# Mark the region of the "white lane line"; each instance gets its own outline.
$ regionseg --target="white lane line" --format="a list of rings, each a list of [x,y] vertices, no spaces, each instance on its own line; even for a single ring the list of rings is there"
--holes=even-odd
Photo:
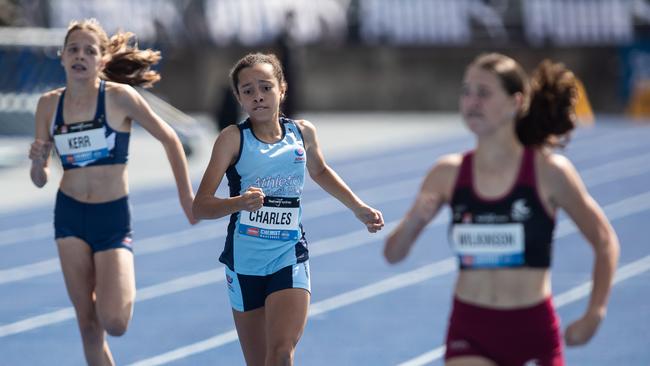
[[[613,280],[613,286],[625,280],[644,273],[650,270],[650,255],[630,263],[618,269]],[[554,297],[553,302],[557,309],[586,297],[590,294],[592,283],[593,282],[589,281],[568,290]],[[445,346],[443,345],[414,358],[398,364],[398,366],[424,366],[444,357],[445,350]]]
[[[184,230],[176,233],[161,235],[147,238],[137,242],[136,255],[140,255],[149,254],[193,244],[202,241],[214,239],[224,236],[227,225],[226,220],[221,220],[212,225],[206,225]],[[0,270],[0,284],[4,284],[59,272],[60,268],[60,262],[58,257],[48,259],[34,263],[2,270]]]
[[[446,348],[445,346],[441,346],[412,359],[399,364],[398,366],[416,366],[425,365],[443,357],[445,352]]]
[[[229,218],[225,218],[174,233],[164,234],[137,240],[135,246],[135,255],[139,256],[178,248],[209,240],[213,241],[225,236]],[[401,199],[411,198],[421,179],[410,179],[387,184],[382,186],[359,191],[357,195],[374,204],[380,204],[384,202]],[[60,263],[57,257],[34,263],[0,270],[0,284],[10,283],[59,272],[60,268]],[[347,211],[346,207],[332,197],[328,197],[308,202],[302,208],[306,212],[304,220],[310,220],[334,213]]]
[[[593,185],[597,185],[615,181],[632,176],[639,175],[650,171],[650,164],[647,163],[650,161],[650,153],[639,155],[610,162],[598,166],[584,171],[581,175],[583,180],[588,181]]]
[[[408,286],[414,285],[434,277],[438,277],[455,271],[457,264],[456,258],[450,257],[445,259],[419,268],[408,272],[402,273],[357,289],[340,294],[321,301],[314,304],[310,307],[309,315],[310,317],[318,315],[349,305]]]
[[[310,315],[317,314],[388,292],[398,288],[399,284],[392,281],[393,277],[350,292],[339,295],[312,305],[312,309],[316,306],[316,310],[310,310]],[[140,361],[130,366],[151,366],[163,364],[222,346],[229,342],[224,343],[225,335],[231,333],[227,332],[211,338],[173,350],[158,356]],[[604,209],[610,220],[621,218],[650,209],[650,191],[636,196],[627,198],[607,206]],[[453,271],[456,261],[453,256],[436,263],[436,269],[429,268],[431,276],[414,275],[415,273],[420,274],[427,271],[423,267],[414,271],[408,272],[408,280],[403,277],[399,279],[410,285],[446,273],[447,265],[451,264]],[[423,362],[431,357],[441,357],[444,353],[444,345],[414,359]],[[556,232],[555,239],[570,235],[578,231],[575,226],[564,224],[561,232]],[[332,239],[332,244],[337,243],[343,248],[347,247],[338,237]],[[440,214],[433,224],[438,225],[444,222]],[[631,271],[626,268],[632,264],[620,269],[617,273],[627,273]],[[384,291],[378,289],[383,287],[393,289]],[[383,284],[377,288],[372,287],[379,283]],[[559,223],[566,223],[570,221],[566,219]],[[398,220],[389,224],[396,225]],[[636,269],[639,265],[630,267]],[[222,340],[216,343],[216,339]],[[641,272],[632,272],[636,274]]]
[[[65,321],[75,317],[75,312],[73,307],[67,307],[62,309],[43,314],[5,325],[0,326],[0,337],[2,337],[27,331],[33,329]]]
[[[573,162],[588,160],[599,157],[607,157],[614,153],[627,150],[631,148],[636,148],[646,146],[648,140],[638,138],[639,134],[644,131],[650,131],[636,128],[629,128],[603,133],[597,137],[583,136],[576,140],[571,142],[566,149],[566,154],[570,156]]]
[[[12,268],[3,270],[0,270],[0,284],[9,283],[49,274],[57,271],[60,267],[60,263],[58,258],[51,258],[46,260]]]
[[[603,210],[610,222],[617,219],[632,215],[650,209],[650,192],[646,192],[620,200],[603,207]],[[571,220],[566,219],[559,222],[558,223],[555,230],[554,237],[558,238],[571,233],[577,232],[575,225]]]
[[[204,271],[174,279],[166,282],[139,289],[136,296],[137,297],[136,302],[144,301],[168,295],[187,290],[220,282],[224,280],[225,276],[223,266],[221,266],[216,269]]]
[[[613,282],[614,285],[619,283],[625,280],[636,276],[650,270],[650,255],[642,258],[617,269]],[[589,281],[582,284],[560,294],[554,297],[554,302],[557,307],[563,306],[569,304],[589,295],[592,288],[592,281]]]
[[[49,237],[54,237],[54,231],[53,222],[50,221],[33,225],[8,229],[0,231],[0,247],[22,242],[40,240]]]
[[[190,345],[176,349],[158,356],[147,359],[130,364],[127,366],[149,366],[165,364],[174,360],[182,359],[190,355],[200,353],[237,341],[238,339],[237,333],[235,329],[232,330]]]
[[[444,275],[453,272],[456,267],[456,258],[448,258],[441,261],[432,263],[416,269],[390,277],[375,283],[322,300],[311,305],[308,317],[312,317],[377,296],[392,291],[419,283],[431,278]],[[164,364],[231,343],[237,341],[237,334],[235,328],[215,336],[171,351],[157,356],[136,362],[128,366],[151,366]]]
[[[218,282],[223,280],[223,266],[222,268],[205,271],[182,277],[158,284],[139,289],[137,293],[136,302],[143,301],[175,293],[189,289]],[[55,324],[75,318],[74,307],[67,307],[62,309],[28,318],[12,323],[0,326],[0,338]]]

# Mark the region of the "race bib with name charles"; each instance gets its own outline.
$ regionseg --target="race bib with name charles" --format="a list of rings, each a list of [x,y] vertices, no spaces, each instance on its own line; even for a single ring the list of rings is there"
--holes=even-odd
[[[266,196],[262,207],[255,212],[244,211],[240,211],[239,233],[243,235],[265,239],[286,241],[289,240],[298,240],[301,234],[299,218],[300,212],[300,198],[273,197]]]

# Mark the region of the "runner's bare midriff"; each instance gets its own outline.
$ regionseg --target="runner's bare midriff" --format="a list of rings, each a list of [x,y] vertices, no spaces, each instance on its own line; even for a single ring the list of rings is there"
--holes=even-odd
[[[461,271],[456,284],[455,295],[465,302],[489,308],[502,309],[508,309],[524,307],[538,304],[551,295],[550,282],[550,275],[548,269],[523,268],[515,269],[497,269],[465,270]]]
[[[89,203],[98,203],[114,201],[127,195],[129,190],[127,186],[128,180],[127,170],[125,164],[95,166],[66,170],[63,175],[60,185],[60,190],[65,194],[79,201]]]

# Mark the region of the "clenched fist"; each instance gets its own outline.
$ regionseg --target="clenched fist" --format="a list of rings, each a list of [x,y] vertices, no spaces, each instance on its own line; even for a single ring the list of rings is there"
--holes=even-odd
[[[255,187],[249,187],[246,192],[241,195],[243,210],[251,212],[255,211],[259,209],[263,206],[265,196],[261,188]]]
[[[29,158],[36,164],[44,165],[48,158],[51,151],[53,145],[51,141],[44,141],[40,139],[35,139],[35,141],[31,144],[29,152]]]

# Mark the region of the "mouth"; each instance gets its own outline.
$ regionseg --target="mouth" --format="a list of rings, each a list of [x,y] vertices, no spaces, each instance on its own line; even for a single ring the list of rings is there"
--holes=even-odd
[[[74,70],[77,71],[86,71],[87,69],[86,67],[80,64],[74,64],[70,67]]]
[[[465,118],[482,118],[484,117],[482,113],[478,112],[470,112],[465,114]]]
[[[268,109],[268,107],[262,106],[256,106],[258,107],[255,107],[254,106],[253,111],[257,111],[266,110]]]

